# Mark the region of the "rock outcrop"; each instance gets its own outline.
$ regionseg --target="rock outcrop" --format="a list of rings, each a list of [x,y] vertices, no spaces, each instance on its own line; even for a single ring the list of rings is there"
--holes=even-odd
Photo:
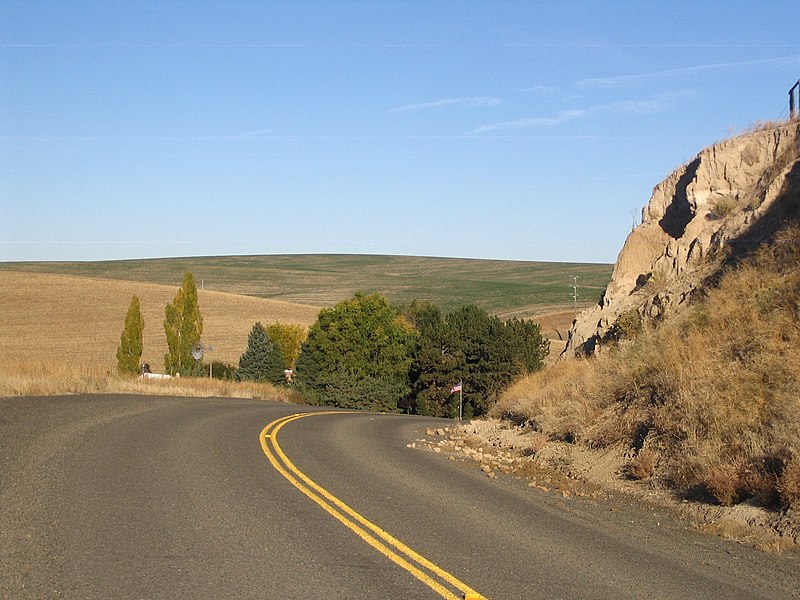
[[[654,188],[652,196],[642,212],[642,222],[629,235],[617,259],[609,286],[598,304],[578,315],[570,329],[568,343],[562,357],[570,357],[576,354],[591,354],[628,324],[662,319],[666,314],[688,303],[696,292],[732,257],[747,251],[770,237],[785,219],[797,213],[800,187],[800,123],[792,122],[739,136],[713,145],[699,153],[695,159],[678,169]]]

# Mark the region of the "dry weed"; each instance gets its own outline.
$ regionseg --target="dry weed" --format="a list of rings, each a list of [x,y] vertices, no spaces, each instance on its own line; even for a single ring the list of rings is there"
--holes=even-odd
[[[656,466],[658,459],[658,453],[648,448],[643,448],[632,460],[627,463],[624,469],[625,474],[631,479],[638,480],[649,479],[654,475]]]
[[[301,403],[300,397],[293,390],[277,388],[269,384],[250,382],[237,382],[206,378],[177,378],[158,380],[142,380],[137,378],[123,377],[107,369],[53,361],[6,361],[0,371],[0,397],[15,396],[47,396],[77,393],[127,393],[153,395],[250,398]]]
[[[782,503],[793,508],[800,506],[800,455],[795,455],[785,466],[778,482],[777,487]]]
[[[723,505],[751,499],[765,505],[783,504],[798,504],[800,469],[796,460],[783,467],[786,456],[800,456],[800,352],[800,227],[793,225],[776,237],[776,242],[756,253],[749,261],[724,275],[717,289],[709,289],[705,300],[681,316],[662,323],[658,329],[645,328],[636,339],[588,360],[564,362],[516,384],[500,400],[495,414],[511,413],[528,418],[538,431],[554,439],[569,439],[597,447],[620,445],[641,451],[631,466],[633,476],[652,476],[686,494],[703,489]],[[643,452],[645,446],[659,458]]]

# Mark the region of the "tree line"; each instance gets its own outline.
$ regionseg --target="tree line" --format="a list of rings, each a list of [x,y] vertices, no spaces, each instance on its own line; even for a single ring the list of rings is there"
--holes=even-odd
[[[474,305],[467,305],[447,314],[430,302],[415,302],[409,305],[393,305],[380,295],[358,293],[354,297],[321,312],[317,321],[310,329],[297,363],[297,385],[308,401],[316,404],[385,411],[402,411],[431,416],[454,417],[458,415],[459,401],[463,399],[463,413],[467,418],[485,413],[505,388],[518,378],[541,368],[549,350],[549,342],[542,337],[538,323],[515,318],[505,321]],[[457,384],[461,384],[461,396],[452,391]]]
[[[322,311],[308,332],[296,325],[254,323],[248,338],[248,345],[237,366],[221,365],[218,374],[232,379],[262,381],[278,385],[290,383],[312,404],[385,411],[398,411],[451,418],[458,415],[459,401],[463,401],[463,415],[468,418],[485,413],[503,390],[520,377],[542,368],[550,346],[535,322],[516,318],[503,320],[472,304],[446,314],[431,302],[417,301],[407,305],[394,305],[378,294],[358,294]],[[201,343],[202,323],[194,277],[188,272],[174,300],[166,306],[164,326],[169,350],[163,362],[168,373],[197,376],[205,368],[191,353]],[[143,322],[137,296],[133,296],[117,354],[119,370],[126,374],[140,371]],[[295,379],[285,377],[290,369]],[[460,395],[453,391],[460,384]]]
[[[275,323],[265,327],[259,322],[254,325],[249,335],[247,349],[240,359],[238,365],[229,365],[221,362],[215,363],[216,371],[212,373],[219,378],[262,381],[278,384],[285,383],[285,370],[293,368],[299,354],[301,345],[306,333],[303,326]],[[165,305],[165,318],[163,324],[168,350],[164,357],[164,366],[167,374],[182,376],[200,376],[209,371],[207,366],[194,355],[202,348],[203,318],[200,310],[195,279],[191,272],[186,272],[181,285],[173,301]],[[134,375],[146,370],[147,366],[142,364],[144,323],[139,298],[134,295],[129,306],[116,355],[118,371],[122,374]]]

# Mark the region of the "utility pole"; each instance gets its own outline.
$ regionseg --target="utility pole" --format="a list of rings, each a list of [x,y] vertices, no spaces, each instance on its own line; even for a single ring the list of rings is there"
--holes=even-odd
[[[579,276],[572,276],[573,280],[573,296],[574,308],[577,309],[578,289],[578,280]]]
[[[800,116],[800,79],[795,84],[789,91],[789,118],[790,120]]]

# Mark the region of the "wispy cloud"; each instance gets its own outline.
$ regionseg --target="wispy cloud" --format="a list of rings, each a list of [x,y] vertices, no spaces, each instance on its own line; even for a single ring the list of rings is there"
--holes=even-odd
[[[449,98],[428,102],[404,105],[396,108],[390,109],[388,113],[398,113],[434,109],[452,106],[473,107],[481,107],[496,106],[502,104],[503,100],[499,97],[481,96],[475,97],[467,97]]]
[[[552,85],[535,85],[527,87],[520,88],[516,91],[522,92],[545,93],[553,93],[559,91],[559,87]]]
[[[519,129],[538,127],[551,127],[569,121],[585,117],[589,109],[575,109],[562,111],[551,117],[531,117],[499,122],[480,126],[472,131],[472,133],[483,133],[500,130]]]
[[[714,63],[636,74],[607,77],[588,78],[579,81],[574,85],[581,87],[612,88],[627,85],[633,85],[655,79],[708,71],[754,66],[761,66],[771,64],[793,64],[800,63],[800,56],[785,57],[725,63]]]
[[[241,140],[260,139],[274,131],[271,129],[261,129],[257,130],[254,130],[241,133],[231,136],[231,139],[237,140]]]
[[[673,107],[675,99],[689,95],[691,92],[679,92],[670,94],[666,94],[657,98],[642,100],[626,100],[588,107],[565,110],[560,111],[554,115],[545,117],[537,116],[481,125],[470,133],[477,134],[501,130],[510,130],[540,127],[553,127],[567,122],[601,114],[619,114],[638,115],[651,114],[668,110]]]

